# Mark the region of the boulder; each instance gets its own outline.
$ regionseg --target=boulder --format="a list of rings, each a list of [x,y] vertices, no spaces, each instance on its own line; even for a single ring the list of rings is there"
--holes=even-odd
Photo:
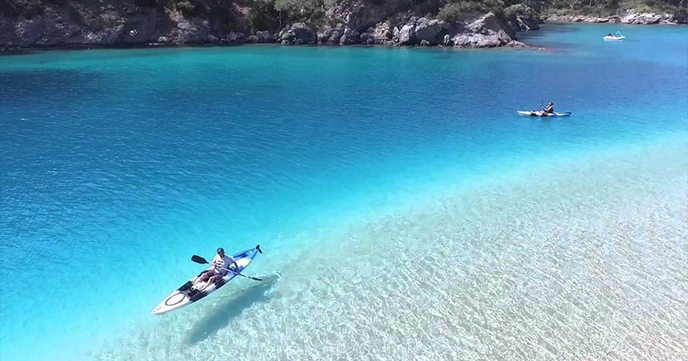
[[[443,43],[450,43],[454,46],[458,47],[475,48],[487,48],[503,46],[507,45],[515,39],[507,33],[508,27],[501,22],[493,13],[488,13],[466,25],[465,29],[468,32],[461,32],[455,35],[448,41],[444,40]]]
[[[436,45],[440,43],[440,38],[446,30],[448,28],[448,24],[443,21],[435,19],[420,18],[416,21],[415,32],[415,37],[417,41],[421,42],[425,41],[432,45]]]
[[[360,34],[360,43],[366,45],[371,45],[375,44],[375,39],[372,33],[370,32],[364,32]]]
[[[254,34],[258,39],[259,44],[260,43],[272,43],[276,42],[276,36],[272,33],[268,31],[258,31]]]
[[[359,43],[360,39],[360,35],[358,31],[347,26],[348,27],[345,27],[344,31],[340,38],[339,43],[341,45],[348,45],[355,44]]]
[[[318,43],[325,44],[339,44],[341,38],[344,32],[345,28],[344,24],[338,24],[334,27],[327,25],[325,25],[318,29],[316,36],[317,36]]]
[[[688,11],[684,10],[680,10],[675,12],[671,19],[672,22],[678,24],[688,24]]]
[[[292,24],[290,27],[286,27],[280,32],[279,37],[281,43],[287,45],[315,44],[317,39],[315,34],[308,25],[302,22]]]
[[[374,28],[369,29],[374,40],[374,44],[387,44],[391,43],[394,36],[392,29],[390,25],[387,21],[384,21],[376,24]]]
[[[403,26],[396,32],[395,37],[399,45],[412,45],[416,44],[415,29],[415,24],[407,24]]]
[[[445,34],[443,38],[442,45],[447,46],[452,46],[454,45],[451,37],[449,34]]]
[[[233,32],[229,32],[223,41],[224,43],[229,44],[242,44],[246,42],[246,38],[244,34],[242,33],[235,32],[231,31]]]
[[[250,44],[254,44],[259,43],[259,39],[258,36],[254,35],[251,35],[246,38],[246,42]]]
[[[538,13],[528,6],[521,4],[511,5],[504,10],[504,17],[506,20],[506,24],[512,29],[516,31],[527,31],[539,29],[539,24],[541,21]]]
[[[621,23],[628,24],[644,24],[648,25],[653,24],[658,24],[662,20],[662,16],[657,14],[651,13],[635,13],[633,10],[626,15],[620,18]]]

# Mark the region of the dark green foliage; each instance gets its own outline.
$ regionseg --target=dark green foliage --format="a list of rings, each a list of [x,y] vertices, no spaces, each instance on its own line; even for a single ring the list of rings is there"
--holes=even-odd
[[[464,14],[470,12],[480,12],[484,11],[485,7],[481,4],[477,2],[471,1],[465,2],[452,2],[448,3],[441,8],[437,16],[438,19],[449,22],[454,22],[459,21]]]
[[[180,11],[185,17],[192,17],[198,14],[199,10],[200,10],[195,3],[191,0],[183,0],[179,1],[175,2],[176,9]]]
[[[604,16],[622,13],[628,10],[635,10],[639,12],[675,13],[677,19],[688,19],[686,12],[687,0],[4,0],[0,0],[0,17],[8,19],[33,19],[56,13],[45,9],[64,9],[76,19],[82,16],[96,18],[102,9],[114,9],[117,13],[131,14],[142,9],[157,9],[162,13],[167,9],[180,11],[185,18],[200,17],[223,24],[226,28],[241,31],[275,30],[293,21],[304,21],[314,24],[322,24],[329,21],[325,17],[325,12],[337,6],[350,7],[354,6],[358,7],[361,1],[364,9],[374,9],[378,12],[385,8],[391,13],[410,13],[416,16],[433,16],[446,21],[455,21],[469,13],[482,13],[491,11],[503,18],[510,18],[519,15],[535,19],[542,14],[555,13],[562,15],[591,15]]]
[[[502,0],[474,0],[470,1],[460,0],[447,0],[440,10],[437,16],[438,19],[450,22],[458,21],[461,17],[467,13],[478,13],[493,12],[499,16],[502,15],[505,5]]]

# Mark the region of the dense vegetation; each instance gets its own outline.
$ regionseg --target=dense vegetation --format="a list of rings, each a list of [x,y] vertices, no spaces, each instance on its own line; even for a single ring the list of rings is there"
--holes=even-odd
[[[132,7],[171,9],[178,11],[188,18],[197,16],[210,17],[219,17],[230,23],[236,15],[237,8],[246,7],[254,9],[250,28],[274,28],[287,21],[300,20],[313,20],[324,15],[325,11],[339,5],[350,6],[361,0],[140,0],[118,1],[86,0],[0,0],[0,16],[8,18],[23,18],[30,19],[44,15],[46,6],[65,7],[73,11],[81,11],[85,9],[97,12],[98,7],[121,7],[125,14]],[[551,14],[613,15],[631,9],[641,12],[686,12],[686,0],[362,0],[366,4],[394,8],[402,11],[410,10],[419,15],[429,15],[445,20],[457,19],[462,13],[494,11],[499,14],[508,16],[510,12],[531,12],[535,14]]]

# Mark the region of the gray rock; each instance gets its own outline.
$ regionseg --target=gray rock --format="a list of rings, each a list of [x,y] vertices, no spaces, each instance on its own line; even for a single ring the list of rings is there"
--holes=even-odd
[[[422,46],[429,46],[432,44],[427,40],[424,39],[420,41],[419,45]]]
[[[424,40],[433,45],[439,44],[441,35],[445,32],[449,25],[443,21],[433,19],[421,18],[416,21],[415,32],[415,36],[416,40],[420,42],[424,41]]]
[[[372,35],[374,44],[390,44],[394,36],[391,28],[389,23],[385,21],[386,22],[381,22],[375,25],[376,26],[367,30]],[[395,28],[394,29],[395,31],[399,31]]]
[[[516,31],[527,31],[539,29],[539,24],[541,21],[538,13],[530,7],[523,4],[518,4],[516,5],[512,5],[503,10],[507,25],[512,29]]]
[[[228,33],[225,39],[223,39],[223,42],[229,44],[241,44],[245,43],[246,39],[245,35],[243,33],[233,32],[233,31]]]
[[[285,27],[280,33],[279,37],[282,44],[292,44],[296,45],[305,44],[315,44],[317,39],[316,36],[309,26],[304,23],[300,22],[291,25],[291,27]]]
[[[326,44],[339,44],[345,29],[345,26],[342,24],[338,24],[334,27],[327,25],[325,25],[319,29],[316,35],[319,43]]]
[[[398,32],[397,37],[398,38],[397,42],[401,45],[412,45],[416,44],[415,28],[415,24],[407,24],[402,27]]]
[[[454,44],[450,35],[449,34],[445,34],[447,35],[444,35],[442,43],[445,46],[453,46]]]
[[[259,44],[260,43],[272,43],[276,42],[276,38],[274,34],[268,31],[257,31],[255,35],[256,36],[257,36]]]
[[[688,24],[688,11],[684,10],[679,10],[672,16],[671,21],[676,24]]]
[[[169,38],[165,36],[162,36],[157,39],[158,44],[159,43],[165,44],[169,44],[170,43],[170,39]]]
[[[467,28],[473,32],[473,33],[485,35],[492,35],[496,34],[500,30],[504,31],[504,27],[500,20],[491,12],[490,12],[468,25]]]
[[[247,37],[246,42],[252,44],[258,43],[261,40],[255,35],[251,35]]]
[[[343,35],[340,38],[339,44],[341,45],[345,45],[356,44],[360,41],[360,35],[358,31],[349,27],[345,27]]]
[[[366,45],[371,45],[375,44],[375,39],[373,34],[369,32],[362,32],[360,36],[360,43]]]
[[[208,42],[211,43],[217,43],[221,40],[219,38],[211,34],[208,34]]]

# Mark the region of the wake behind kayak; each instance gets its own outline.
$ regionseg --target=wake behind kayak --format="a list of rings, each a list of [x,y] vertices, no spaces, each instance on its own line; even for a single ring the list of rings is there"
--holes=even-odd
[[[237,275],[232,269],[212,284],[208,285],[202,292],[192,286],[194,281],[206,272],[213,268],[213,265],[188,281],[164,299],[151,313],[156,314],[161,314],[172,311],[197,301],[212,293],[236,277]],[[240,273],[249,265],[257,254],[262,252],[259,245],[254,248],[236,253],[232,257],[238,266]]]

